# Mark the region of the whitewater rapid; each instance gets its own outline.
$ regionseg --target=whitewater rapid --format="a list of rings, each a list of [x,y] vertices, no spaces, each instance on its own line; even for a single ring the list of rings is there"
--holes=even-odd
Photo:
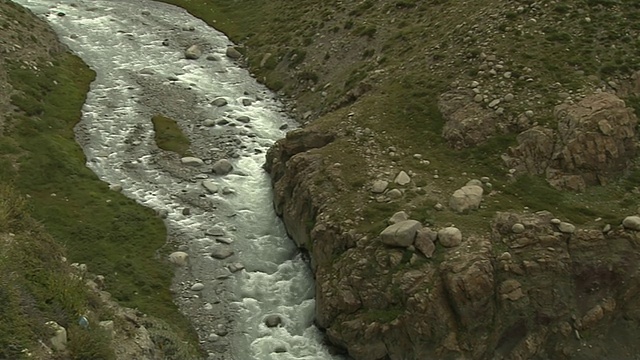
[[[78,1],[15,0],[48,21],[64,43],[86,62],[97,74],[84,106],[77,132],[87,158],[87,164],[104,182],[121,187],[124,194],[166,216],[165,223],[180,249],[189,253],[190,265],[176,287],[181,308],[194,323],[210,359],[334,359],[323,345],[321,332],[313,326],[314,288],[312,275],[273,210],[270,180],[261,167],[268,147],[296,124],[286,116],[276,97],[252,78],[248,72],[224,54],[230,42],[224,35],[177,7],[145,0],[102,0]],[[206,161],[201,170],[190,168],[158,149],[155,143],[151,117],[159,113],[175,118],[191,141],[193,154]],[[229,158],[235,170],[227,176],[212,175],[209,164],[222,158]],[[211,249],[217,246],[229,246],[235,254],[222,260],[211,257]],[[195,43],[205,51],[198,60],[185,60],[184,50]],[[275,314],[283,321],[280,327],[266,327],[264,318]],[[221,191],[208,193],[201,184],[203,180],[212,181]],[[212,100],[222,97],[229,103],[221,108],[211,104]],[[204,284],[202,291],[192,291],[189,287],[196,282]],[[214,121],[219,125],[207,126],[205,120]],[[213,227],[221,234],[211,236]]]

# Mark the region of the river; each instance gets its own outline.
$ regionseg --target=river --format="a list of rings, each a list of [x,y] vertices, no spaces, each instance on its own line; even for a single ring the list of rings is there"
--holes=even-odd
[[[86,99],[76,133],[87,157],[87,164],[103,181],[122,189],[123,193],[164,216],[171,244],[189,254],[189,266],[178,269],[174,286],[176,301],[197,329],[201,344],[211,359],[333,359],[322,343],[322,333],[313,326],[314,288],[312,274],[272,209],[270,178],[261,168],[267,148],[296,125],[286,114],[276,96],[254,80],[247,71],[225,55],[226,48],[232,44],[224,35],[177,7],[145,0],[106,0],[72,1],[16,0],[47,20],[63,42],[98,74]],[[161,113],[176,120],[191,141],[193,155],[204,160],[204,165],[195,167],[183,164],[179,158],[156,147],[151,116]],[[220,177],[211,173],[211,163],[221,159],[229,159],[235,168],[230,174]],[[203,56],[194,60],[185,59],[184,50],[195,43],[203,50]],[[232,250],[234,254],[223,259],[212,258],[211,252]],[[264,318],[275,315],[281,326],[267,327]],[[213,100],[222,97],[228,102],[223,106],[212,105]],[[203,180],[219,191],[208,191],[202,185]],[[200,290],[191,290],[196,282],[205,286]]]

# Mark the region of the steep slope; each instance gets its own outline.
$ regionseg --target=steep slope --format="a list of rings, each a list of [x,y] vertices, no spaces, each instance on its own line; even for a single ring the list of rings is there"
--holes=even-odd
[[[178,313],[169,290],[172,276],[171,265],[157,261],[156,251],[165,244],[166,234],[162,221],[152,212],[110,189],[87,168],[82,150],[75,141],[73,129],[80,117],[80,111],[95,74],[58,42],[56,36],[46,23],[28,11],[10,1],[0,0],[0,296],[2,305],[0,327],[0,359],[36,358],[41,359],[106,359],[197,358],[199,354],[189,322]]]

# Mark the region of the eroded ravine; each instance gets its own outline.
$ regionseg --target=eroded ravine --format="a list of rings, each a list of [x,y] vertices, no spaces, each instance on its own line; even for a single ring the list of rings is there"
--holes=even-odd
[[[249,73],[224,55],[230,41],[225,36],[179,8],[149,1],[68,1],[18,0],[21,4],[47,19],[62,40],[98,74],[83,109],[83,117],[76,130],[78,140],[83,147],[90,167],[103,181],[120,186],[124,194],[166,216],[171,241],[190,254],[190,266],[178,270],[175,288],[177,302],[196,327],[210,359],[331,359],[323,345],[321,333],[312,325],[314,309],[312,276],[272,209],[269,177],[261,168],[266,150],[276,140],[284,135],[283,125],[293,126],[272,94],[251,78]],[[176,119],[190,139],[194,155],[205,160],[205,166],[192,167],[182,164],[178,157],[158,149],[154,141],[151,117],[158,112]],[[235,170],[227,176],[212,176],[210,164],[220,159],[230,159]],[[205,52],[198,60],[185,60],[184,49],[197,43]],[[210,255],[217,248],[231,249],[235,254],[224,259],[216,259]],[[281,326],[266,327],[264,318],[276,314],[282,322]],[[202,180],[210,181],[220,190],[213,193],[202,187]],[[210,103],[217,97],[224,97],[229,103],[221,108]],[[225,125],[205,126],[205,120],[224,120]],[[202,290],[192,292],[191,285],[198,282],[205,286]]]

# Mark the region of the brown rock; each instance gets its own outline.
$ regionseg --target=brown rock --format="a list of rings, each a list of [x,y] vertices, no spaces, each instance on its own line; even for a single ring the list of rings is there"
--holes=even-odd
[[[437,237],[437,232],[434,231],[428,228],[423,228],[417,231],[416,236],[414,243],[415,246],[425,257],[430,258],[432,257],[435,250],[435,246],[434,241]]]
[[[487,110],[473,100],[473,94],[466,91],[462,92],[457,90],[442,94],[439,99],[438,106],[442,114],[446,120],[442,134],[451,147],[458,149],[477,145],[482,143],[491,137],[496,131],[496,117],[495,112]]]

